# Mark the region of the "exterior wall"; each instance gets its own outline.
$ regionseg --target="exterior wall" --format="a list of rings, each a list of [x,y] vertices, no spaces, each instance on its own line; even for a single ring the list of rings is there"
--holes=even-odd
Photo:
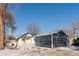
[[[43,36],[37,36],[35,39],[35,45],[38,46],[42,47],[46,47],[50,48],[51,46],[51,35],[47,35]]]
[[[53,47],[60,47],[64,46],[68,47],[69,45],[69,39],[68,35],[67,35],[62,31],[57,32],[59,33],[54,33],[53,36]]]
[[[33,45],[34,47],[35,43],[34,38],[36,37],[33,37],[29,39],[25,38],[24,40],[26,41],[23,41],[23,38],[20,38],[18,41],[18,47],[26,45]]]
[[[18,46],[23,46],[24,45],[24,41],[22,39],[24,38],[20,38],[18,41]]]
[[[26,38],[25,43],[26,44],[31,45],[35,45],[35,40],[34,42],[35,37],[33,37],[27,40]]]

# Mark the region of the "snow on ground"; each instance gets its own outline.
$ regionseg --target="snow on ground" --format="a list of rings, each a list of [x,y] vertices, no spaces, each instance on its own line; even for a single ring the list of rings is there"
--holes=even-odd
[[[31,47],[27,46],[23,46],[15,49],[9,49],[5,48],[4,50],[0,50],[0,56],[79,56],[79,51],[77,50],[75,50],[65,47],[51,48],[40,47],[32,46]]]

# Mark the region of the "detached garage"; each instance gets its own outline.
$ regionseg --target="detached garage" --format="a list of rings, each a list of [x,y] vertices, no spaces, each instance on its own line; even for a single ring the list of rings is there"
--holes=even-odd
[[[35,40],[35,44],[36,46],[45,47],[51,48],[56,47],[62,47],[63,46],[68,47],[69,45],[69,36],[65,33],[62,31],[57,31],[56,33],[52,33],[41,35],[37,35],[34,40]]]

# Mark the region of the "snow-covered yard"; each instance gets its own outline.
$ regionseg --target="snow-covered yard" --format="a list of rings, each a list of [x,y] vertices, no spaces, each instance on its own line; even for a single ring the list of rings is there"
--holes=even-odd
[[[0,50],[0,56],[79,56],[79,51],[77,50],[73,50],[69,48],[64,47],[54,48],[50,48],[38,47],[34,46],[28,47],[29,46],[24,46],[19,48],[13,49],[9,49],[5,48],[4,50]]]

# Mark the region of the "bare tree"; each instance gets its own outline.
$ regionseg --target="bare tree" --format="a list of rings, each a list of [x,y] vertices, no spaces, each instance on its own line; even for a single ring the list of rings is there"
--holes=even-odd
[[[73,38],[74,40],[75,36],[78,36],[76,35],[79,29],[79,20],[78,22],[75,18],[72,22],[70,27],[64,28],[64,31],[69,34],[70,38]]]
[[[73,37],[74,38],[75,37],[77,32],[79,28],[79,21],[78,21],[75,19],[74,19],[71,25],[71,29]]]
[[[40,33],[40,28],[37,24],[31,23],[33,24],[29,24],[27,27],[27,31],[33,35],[35,36],[36,35]]]
[[[5,31],[8,31],[6,30],[10,31],[10,35],[14,34],[13,33],[16,29],[14,17],[12,13],[10,12],[8,12],[5,16]]]
[[[11,23],[9,22],[13,19],[10,18],[12,18],[12,14],[8,9],[8,4],[6,3],[1,3],[0,6],[0,49],[3,49],[4,48],[4,44],[5,34],[5,19],[8,23],[7,24],[9,23],[11,26]],[[8,21],[9,19],[10,21]],[[7,18],[7,16],[8,16],[8,17]],[[9,27],[10,27],[10,26],[9,25]]]

